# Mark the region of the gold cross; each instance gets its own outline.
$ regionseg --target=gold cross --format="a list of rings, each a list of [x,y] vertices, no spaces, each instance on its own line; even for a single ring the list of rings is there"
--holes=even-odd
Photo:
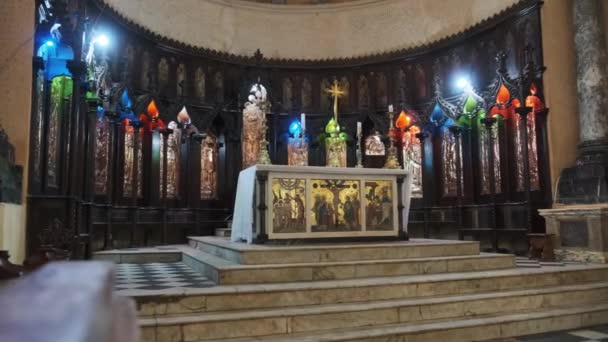
[[[345,90],[340,88],[338,80],[334,79],[333,83],[331,87],[325,89],[326,92],[333,96],[334,100],[334,119],[337,123],[338,111],[338,99],[346,94]]]

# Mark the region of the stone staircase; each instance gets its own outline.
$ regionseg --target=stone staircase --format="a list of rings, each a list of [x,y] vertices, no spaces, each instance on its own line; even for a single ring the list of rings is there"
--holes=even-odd
[[[144,342],[215,341],[480,341],[595,325],[608,322],[608,265],[571,264],[530,268],[516,268],[514,256],[480,253],[478,242],[466,241],[414,240],[406,242],[331,244],[314,244],[286,246],[236,244],[218,237],[191,237],[188,245],[178,246],[183,262],[217,282],[217,287],[158,293],[138,293],[133,295],[137,303]]]
[[[231,236],[232,219],[227,221],[227,227],[220,228],[216,228],[215,231],[215,236],[219,237],[230,238]]]

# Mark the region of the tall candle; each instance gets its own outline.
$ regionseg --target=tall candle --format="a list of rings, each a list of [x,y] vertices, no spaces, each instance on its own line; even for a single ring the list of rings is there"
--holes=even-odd
[[[358,137],[361,136],[362,130],[362,124],[361,122],[357,122],[357,135]]]
[[[302,131],[305,131],[306,127],[305,120],[305,113],[301,113],[301,125]]]
[[[393,112],[393,106],[391,103],[388,107],[388,111],[391,112]]]

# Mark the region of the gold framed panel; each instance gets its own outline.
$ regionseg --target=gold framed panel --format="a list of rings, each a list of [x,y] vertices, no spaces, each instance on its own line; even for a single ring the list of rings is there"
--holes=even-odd
[[[365,237],[398,236],[397,186],[396,177],[389,176],[359,175],[344,176],[340,175],[298,172],[290,173],[282,172],[269,172],[265,190],[269,209],[266,213],[266,229],[269,239],[295,239],[349,237]],[[296,180],[304,181],[305,195],[303,199],[305,211],[305,230],[301,226],[292,226],[288,229],[276,226],[273,203],[276,199],[286,199],[285,192],[278,194],[279,184],[279,179]],[[386,187],[390,187],[389,192],[393,201],[390,211],[391,219],[379,229],[375,226],[367,227],[366,222],[367,201],[365,197],[365,182],[380,182]],[[316,181],[330,181],[322,184],[336,184],[351,190],[340,192],[334,189],[338,196],[339,201],[338,218],[338,224],[331,227],[318,227],[315,215],[315,194],[323,195],[312,188]],[[351,196],[350,201],[354,198],[359,200],[360,206],[357,214],[356,202],[350,215],[350,209],[344,210],[344,206],[347,201],[346,196]],[[359,220],[349,224],[344,223],[346,213],[346,220],[354,215]],[[287,222],[286,215],[283,213],[283,222]],[[332,207],[335,199],[331,197]],[[356,183],[356,189],[351,186]],[[290,193],[290,198],[296,195]],[[326,219],[323,223],[329,223]],[[321,184],[317,183],[319,189]],[[328,195],[326,201],[330,200]]]

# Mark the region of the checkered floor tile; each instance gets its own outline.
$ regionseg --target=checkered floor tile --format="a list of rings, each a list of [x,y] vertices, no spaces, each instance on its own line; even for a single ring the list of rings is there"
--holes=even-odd
[[[163,290],[175,288],[202,288],[216,285],[210,280],[183,263],[182,262],[173,263],[117,264],[115,289],[116,291],[133,289],[142,290]]]
[[[510,340],[514,342],[585,342],[608,341],[608,325],[603,325],[594,327],[574,330],[557,332],[546,333],[520,337]]]

